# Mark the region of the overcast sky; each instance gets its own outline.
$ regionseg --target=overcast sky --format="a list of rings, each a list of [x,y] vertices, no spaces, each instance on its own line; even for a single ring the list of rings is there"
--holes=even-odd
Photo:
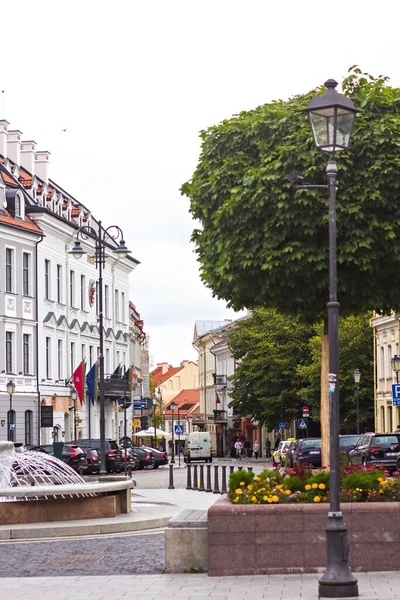
[[[194,320],[219,320],[236,317],[223,301],[217,301],[201,283],[190,237],[194,225],[188,212],[188,200],[180,195],[179,186],[193,175],[199,156],[199,131],[236,113],[273,100],[305,92],[332,77],[340,82],[351,65],[357,64],[368,73],[388,75],[394,85],[400,86],[398,38],[400,4],[396,1],[373,2],[353,0],[331,2],[287,0],[276,2],[265,0],[161,0],[67,1],[21,0],[1,4],[1,46],[3,59],[0,75],[0,89],[5,91],[5,115],[12,129],[21,129],[24,139],[35,139],[38,150],[50,150],[50,177],[102,219],[105,225],[120,224],[133,255],[141,263],[131,275],[131,299],[144,319],[154,363],[167,361],[177,366],[181,360],[197,358],[192,343]]]

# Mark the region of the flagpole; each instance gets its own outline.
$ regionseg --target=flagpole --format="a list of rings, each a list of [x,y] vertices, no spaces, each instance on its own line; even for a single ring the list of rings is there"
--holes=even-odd
[[[91,400],[89,394],[87,394],[88,410],[88,438],[91,439],[91,409],[90,404],[91,406]]]

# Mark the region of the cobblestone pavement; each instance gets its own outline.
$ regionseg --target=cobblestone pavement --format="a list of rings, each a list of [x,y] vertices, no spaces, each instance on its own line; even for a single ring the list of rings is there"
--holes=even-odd
[[[48,577],[73,575],[78,576],[149,574],[161,574],[165,564],[164,535],[163,531],[155,533],[80,539],[65,539],[54,541],[30,542],[9,542],[0,544],[0,575],[10,577]],[[0,589],[2,584],[0,578]]]

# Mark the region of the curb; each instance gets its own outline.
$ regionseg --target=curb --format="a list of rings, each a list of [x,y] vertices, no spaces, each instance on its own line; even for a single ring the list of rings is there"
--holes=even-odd
[[[51,527],[47,526],[35,528],[9,528],[0,530],[0,541],[8,541],[30,539],[52,538],[79,537],[87,535],[104,535],[118,533],[126,533],[162,528],[167,526],[171,516],[140,521],[135,521],[124,523],[113,523],[89,525],[71,525]]]

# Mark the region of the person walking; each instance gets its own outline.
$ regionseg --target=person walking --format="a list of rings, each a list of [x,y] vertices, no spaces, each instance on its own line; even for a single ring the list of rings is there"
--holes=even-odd
[[[244,447],[246,456],[246,458],[250,458],[251,449],[251,445],[249,440],[247,438],[244,443]]]
[[[235,442],[236,456],[236,457],[239,461],[241,459],[242,445],[242,444],[239,439]]]
[[[271,440],[269,439],[267,439],[265,443],[266,457],[267,459],[271,458]]]
[[[258,459],[259,452],[260,448],[260,445],[256,439],[253,445],[253,451],[256,459]]]

